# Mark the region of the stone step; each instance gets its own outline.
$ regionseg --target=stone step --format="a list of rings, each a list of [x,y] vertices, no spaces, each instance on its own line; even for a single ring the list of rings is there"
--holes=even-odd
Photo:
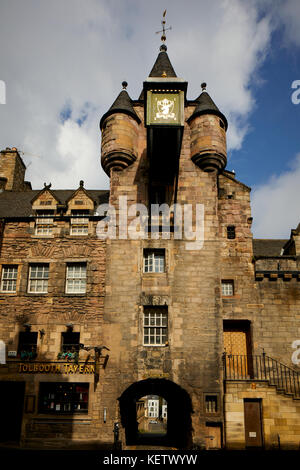
[[[165,451],[174,450],[178,450],[177,448],[165,446],[159,446],[141,445],[137,445],[133,446],[126,446],[122,449],[125,450],[135,450],[139,451],[140,450],[149,450],[153,451],[160,450],[167,450]]]

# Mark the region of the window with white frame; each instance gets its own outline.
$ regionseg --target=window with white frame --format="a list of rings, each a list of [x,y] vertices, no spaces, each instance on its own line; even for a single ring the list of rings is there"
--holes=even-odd
[[[78,293],[83,294],[81,293],[86,293],[86,263],[70,263],[67,265],[66,278],[66,293]]]
[[[35,225],[35,234],[38,235],[51,235],[53,232],[53,223],[54,211],[38,210],[36,214]]]
[[[234,281],[232,280],[222,280],[222,296],[233,296],[234,294]]]
[[[12,292],[10,293],[16,292],[17,275],[18,267],[19,266],[8,265],[10,266],[4,266],[2,267],[1,286],[1,291],[4,292]]]
[[[88,234],[89,224],[89,211],[87,210],[73,210],[72,209],[71,214],[70,225],[71,223],[70,234],[73,235],[86,235]]]
[[[144,253],[143,257],[144,261],[144,273],[163,273],[165,270],[165,250],[163,249],[152,250],[150,249],[144,249]]]
[[[160,346],[164,346],[167,340],[168,320],[167,313],[167,309],[163,307],[152,307],[150,308],[145,308],[144,313],[144,323],[143,327],[144,331],[144,335],[143,339],[144,341],[144,345]]]
[[[28,293],[47,293],[48,291],[49,268],[49,264],[31,264],[29,267],[29,272]]]
[[[159,416],[159,400],[157,399],[150,399],[152,400],[148,400],[148,416],[154,418],[158,418]]]

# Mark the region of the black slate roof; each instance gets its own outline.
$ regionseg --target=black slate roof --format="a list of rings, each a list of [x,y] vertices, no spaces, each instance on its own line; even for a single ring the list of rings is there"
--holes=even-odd
[[[167,77],[177,77],[177,76],[168,56],[167,52],[165,50],[161,50],[159,53],[157,58],[149,75],[149,77],[159,77],[161,78],[163,73],[165,72]]]
[[[253,239],[253,255],[256,256],[280,256],[281,254],[281,250],[288,240],[284,239]]]
[[[130,97],[125,89],[123,89],[107,112],[103,115],[100,121],[100,129],[102,129],[105,119],[110,115],[114,113],[118,113],[119,112],[127,114],[134,118],[138,123],[142,122],[136,113],[133,107],[131,98]]]
[[[0,218],[17,217],[29,217],[32,213],[32,208],[31,201],[41,190],[32,190],[30,191],[3,191],[0,195]],[[107,203],[109,198],[109,190],[86,190],[87,194],[98,204]],[[51,189],[51,192],[56,196],[59,201],[63,204],[74,194],[75,190],[59,190]]]
[[[197,104],[193,113],[190,117],[189,116],[188,122],[197,116],[205,114],[214,114],[220,117],[221,117],[224,122],[226,131],[228,126],[228,125],[226,117],[220,111],[210,96],[206,91],[203,91],[195,101]]]
[[[156,60],[153,66],[149,75],[149,77],[154,78],[152,77],[157,77],[161,78],[164,72],[165,74],[166,72],[166,77],[171,77],[176,78],[177,76],[166,51],[166,46],[162,45],[160,51]],[[144,90],[142,90],[141,94],[140,92],[139,100],[142,101],[144,100]]]

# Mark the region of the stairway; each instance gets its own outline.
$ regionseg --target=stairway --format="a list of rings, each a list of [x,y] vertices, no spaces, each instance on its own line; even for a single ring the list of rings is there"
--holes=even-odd
[[[296,400],[300,400],[300,373],[297,371],[269,356],[264,353],[261,355],[234,355],[223,353],[224,379],[227,381],[267,381],[271,386],[275,386],[277,392],[290,397]]]

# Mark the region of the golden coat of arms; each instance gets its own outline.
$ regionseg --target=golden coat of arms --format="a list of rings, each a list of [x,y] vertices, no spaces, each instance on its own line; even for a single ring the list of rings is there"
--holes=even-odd
[[[157,111],[154,119],[176,119],[175,113],[173,112],[174,106],[174,101],[172,101],[166,98],[157,101]]]

